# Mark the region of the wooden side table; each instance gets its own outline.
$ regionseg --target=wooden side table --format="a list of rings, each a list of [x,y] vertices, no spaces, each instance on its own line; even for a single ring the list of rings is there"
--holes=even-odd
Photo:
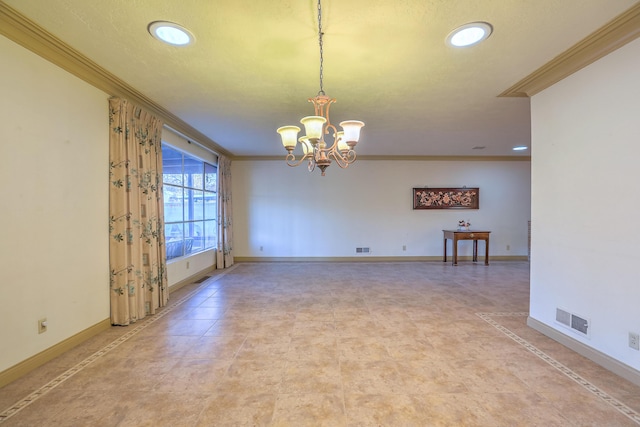
[[[444,249],[443,262],[447,262],[447,239],[451,239],[453,244],[453,248],[452,265],[457,265],[457,248],[459,240],[473,240],[473,262],[477,262],[478,256],[478,252],[477,248],[478,244],[478,240],[485,240],[485,265],[489,265],[489,239],[490,231],[471,231],[443,230],[444,238]]]

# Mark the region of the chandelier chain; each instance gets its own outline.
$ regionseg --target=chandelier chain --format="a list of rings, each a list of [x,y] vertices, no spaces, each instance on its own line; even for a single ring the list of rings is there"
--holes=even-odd
[[[322,15],[321,0],[318,0],[318,29],[319,39],[320,61],[320,71],[319,75],[320,83],[320,90],[317,95],[325,95],[323,88],[323,36],[324,34],[322,30]]]

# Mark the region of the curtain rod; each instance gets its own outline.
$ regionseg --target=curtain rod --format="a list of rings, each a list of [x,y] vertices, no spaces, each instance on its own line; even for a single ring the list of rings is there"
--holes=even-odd
[[[194,144],[203,149],[211,153],[217,157],[221,157],[221,155],[210,148],[196,141],[179,131],[175,129],[169,125],[165,123],[163,127],[177,135],[185,139],[189,143]]]

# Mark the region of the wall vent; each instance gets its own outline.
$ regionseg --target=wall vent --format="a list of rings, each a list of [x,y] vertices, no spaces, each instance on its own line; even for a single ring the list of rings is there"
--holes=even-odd
[[[574,331],[579,333],[584,336],[589,337],[590,335],[589,331],[590,321],[584,317],[574,314],[562,309],[558,308],[556,310],[556,321],[562,325]]]
[[[556,310],[556,321],[566,326],[570,327],[571,325],[571,314],[568,312],[558,308]]]
[[[571,328],[583,334],[588,335],[588,331],[589,323],[586,319],[580,317],[572,314],[571,319]]]
[[[368,247],[359,247],[361,248],[356,248],[356,253],[368,253],[370,252],[370,248]]]

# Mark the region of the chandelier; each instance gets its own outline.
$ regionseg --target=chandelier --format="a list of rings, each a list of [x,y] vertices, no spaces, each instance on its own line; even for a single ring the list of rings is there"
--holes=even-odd
[[[304,117],[300,121],[304,126],[306,135],[298,138],[298,134],[301,129],[296,126],[285,126],[278,128],[277,132],[281,135],[283,145],[287,152],[286,161],[289,166],[293,167],[298,166],[306,160],[308,161],[308,171],[313,171],[317,166],[321,171],[321,175],[325,177],[325,171],[334,159],[340,168],[346,168],[356,160],[355,147],[359,140],[361,128],[365,125],[360,121],[353,120],[343,121],[338,125],[343,128],[340,132],[330,121],[329,110],[331,105],[337,100],[326,95],[323,89],[323,42],[321,1],[318,0],[318,26],[320,61],[320,90],[316,96],[307,100],[314,105],[315,115]],[[302,150],[302,157],[297,159],[294,151],[299,140]]]

